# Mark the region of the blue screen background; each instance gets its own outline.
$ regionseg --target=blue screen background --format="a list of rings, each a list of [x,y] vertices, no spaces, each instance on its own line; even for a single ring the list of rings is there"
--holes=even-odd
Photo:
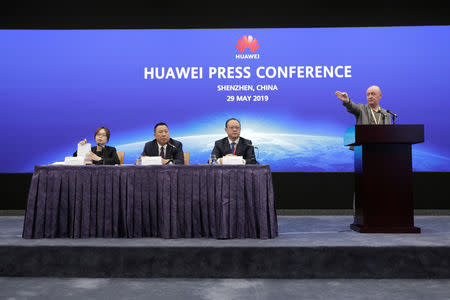
[[[355,124],[355,117],[348,113],[334,94],[335,90],[346,91],[354,102],[366,103],[365,92],[370,85],[380,85],[383,96],[379,105],[398,114],[397,124],[425,124],[425,143],[413,145],[413,169],[417,171],[450,171],[450,148],[448,87],[450,82],[450,26],[445,26],[417,27],[274,29],[128,30],[0,30],[0,91],[1,111],[0,126],[2,142],[0,172],[31,172],[34,166],[60,161],[74,152],[79,141],[85,138],[92,143],[95,129],[101,125],[111,129],[110,145],[125,153],[125,163],[133,163],[142,151],[145,142],[153,139],[153,125],[162,121],[169,125],[171,137],[182,141],[184,152],[190,152],[190,164],[206,163],[215,141],[225,136],[224,125],[226,118],[235,117],[241,121],[242,136],[252,140],[260,163],[270,164],[272,171],[285,172],[334,171],[353,171],[353,153],[342,144],[345,129]],[[258,66],[285,66],[350,65],[352,78],[322,78],[262,79],[256,77],[255,71]],[[144,79],[144,67],[178,67],[196,66],[204,68],[204,79]],[[207,79],[207,69],[211,67],[250,66],[252,75],[249,79]],[[245,35],[253,35],[259,42],[259,59],[236,59],[238,39]],[[230,92],[217,91],[217,85],[277,85],[278,91]],[[268,102],[226,102],[227,95],[268,95]]]

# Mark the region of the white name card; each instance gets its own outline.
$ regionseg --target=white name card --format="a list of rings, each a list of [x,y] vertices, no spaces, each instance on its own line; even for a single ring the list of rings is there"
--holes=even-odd
[[[141,159],[141,165],[162,165],[162,160],[161,156],[143,156]]]
[[[85,159],[84,155],[83,157],[78,156],[76,157],[65,157],[64,165],[85,165]]]
[[[243,165],[244,163],[243,156],[225,156],[223,157],[222,158],[222,164],[225,165]]]

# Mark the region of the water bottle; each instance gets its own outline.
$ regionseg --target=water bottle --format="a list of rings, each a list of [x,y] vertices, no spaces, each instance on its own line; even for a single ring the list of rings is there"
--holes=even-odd
[[[217,160],[217,158],[215,154],[212,154],[210,157],[209,161],[208,159],[208,164],[213,165],[211,164],[216,164]]]

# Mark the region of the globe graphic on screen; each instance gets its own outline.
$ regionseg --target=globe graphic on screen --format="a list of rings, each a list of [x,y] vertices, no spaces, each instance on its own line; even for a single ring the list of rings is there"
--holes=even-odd
[[[253,132],[250,136],[242,136],[251,140],[255,147],[255,154],[257,159],[260,164],[270,164],[272,171],[297,171],[301,170],[306,171],[353,171],[353,152],[343,145],[343,141],[342,137],[317,136],[313,135],[295,134],[283,134],[257,133]],[[224,135],[198,135],[192,136],[172,137],[183,143],[183,152],[189,152],[190,157],[189,164],[206,164],[216,141],[226,136]],[[133,143],[120,145],[116,146],[118,151],[125,151],[125,163],[134,163],[141,153],[147,140]]]

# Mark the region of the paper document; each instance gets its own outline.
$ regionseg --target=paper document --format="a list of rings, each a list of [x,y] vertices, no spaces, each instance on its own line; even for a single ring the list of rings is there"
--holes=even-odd
[[[91,144],[89,143],[85,143],[84,145],[78,144],[77,153],[77,157],[85,157],[87,153],[91,151]]]

